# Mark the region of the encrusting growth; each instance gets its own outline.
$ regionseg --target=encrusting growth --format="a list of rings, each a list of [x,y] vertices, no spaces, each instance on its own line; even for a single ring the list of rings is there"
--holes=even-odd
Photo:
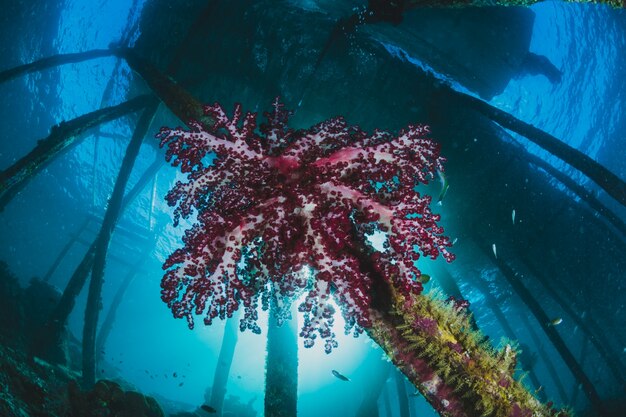
[[[437,294],[426,294],[412,295],[407,298],[396,293],[391,289],[392,307],[386,312],[380,311],[372,312],[373,320],[372,327],[366,331],[384,350],[396,367],[402,371],[440,415],[448,417],[492,416],[497,417],[564,417],[569,415],[569,411],[552,408],[552,403],[543,404],[530,393],[522,383],[514,378],[518,354],[514,342],[506,341],[499,350],[492,347],[481,333],[473,329],[465,300],[443,299]]]

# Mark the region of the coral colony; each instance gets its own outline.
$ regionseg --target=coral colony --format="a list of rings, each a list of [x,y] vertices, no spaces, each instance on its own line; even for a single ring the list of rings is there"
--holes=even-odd
[[[358,254],[366,253],[376,272],[406,296],[421,293],[420,274],[416,262],[422,255],[434,259],[441,255],[449,262],[455,257],[446,250],[452,244],[437,224],[441,217],[430,211],[431,198],[416,191],[417,184],[425,184],[443,169],[438,144],[429,138],[427,126],[411,125],[396,135],[377,130],[369,135],[338,116],[305,130],[293,130],[287,124],[290,114],[276,98],[272,110],[257,130],[256,113],[243,113],[238,103],[230,119],[219,104],[204,107],[205,114],[216,122],[210,127],[196,122],[190,123],[190,130],[163,128],[157,136],[167,148],[166,159],[187,174],[186,182],[177,182],[167,196],[168,203],[175,208],[175,221],[195,215],[197,221],[185,234],[183,247],[176,250],[163,265],[166,272],[162,281],[162,297],[177,318],[186,318],[190,327],[194,325],[193,316],[203,314],[207,326],[215,318],[229,317],[243,303],[245,314],[240,328],[259,332],[256,311],[260,301],[266,309],[270,301],[285,316],[285,302],[305,291],[306,297],[299,307],[305,318],[301,334],[307,347],[312,346],[318,334],[324,340],[327,353],[337,346],[332,329],[334,311],[329,301],[332,295],[341,307],[348,331],[358,334],[370,325],[369,309],[372,277],[360,264]],[[368,238],[376,232],[385,236],[384,250],[375,251]]]

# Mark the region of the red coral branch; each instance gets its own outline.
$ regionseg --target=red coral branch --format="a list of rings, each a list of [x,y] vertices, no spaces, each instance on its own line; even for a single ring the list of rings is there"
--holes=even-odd
[[[414,190],[418,184],[426,184],[442,166],[444,158],[439,155],[439,146],[427,137],[428,127],[413,124],[395,136],[378,130],[369,135],[338,117],[304,130],[295,131],[287,126],[289,115],[277,98],[271,112],[265,114],[267,121],[256,131],[256,113],[243,113],[239,104],[230,119],[219,104],[205,107],[205,112],[217,122],[208,128],[192,122],[189,130],[162,128],[157,136],[167,148],[166,159],[187,174],[187,182],[177,182],[166,198],[174,208],[175,222],[196,213],[197,221],[184,235],[184,246],[173,253],[164,264],[166,271],[162,281],[162,297],[177,318],[185,317],[192,328],[195,314],[204,314],[207,325],[216,317],[229,317],[242,303],[246,311],[240,327],[259,332],[256,310],[260,299],[265,308],[271,296],[281,306],[304,291],[307,295],[298,310],[305,313],[305,323],[301,332],[307,346],[312,346],[317,335],[324,339],[327,352],[336,346],[332,329],[334,311],[329,301],[333,295],[340,305],[349,330],[358,333],[371,324],[368,309],[371,295],[371,278],[353,254],[367,245],[363,232],[383,231],[387,238],[386,250],[371,254],[373,263],[384,278],[405,294],[420,292],[418,261],[420,254],[434,259],[441,253],[448,262],[455,258],[446,250],[452,245],[437,222],[441,219],[429,210],[430,198]]]

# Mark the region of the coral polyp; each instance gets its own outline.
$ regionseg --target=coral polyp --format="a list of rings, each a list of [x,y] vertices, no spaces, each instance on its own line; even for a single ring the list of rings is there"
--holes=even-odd
[[[195,217],[193,226],[185,232],[183,246],[170,255],[164,265],[166,272],[162,281],[162,297],[177,318],[186,318],[190,327],[194,326],[194,315],[203,315],[207,326],[216,318],[230,317],[242,304],[245,310],[240,328],[258,332],[257,307],[272,298],[279,307],[303,292],[305,297],[299,308],[306,318],[301,333],[305,346],[312,346],[318,335],[325,340],[326,352],[337,346],[332,328],[334,310],[329,301],[332,296],[337,300],[347,324],[346,329],[357,334],[370,325],[368,310],[372,295],[372,269],[362,267],[359,254],[366,253],[376,272],[405,295],[421,293],[420,273],[416,262],[422,255],[433,259],[441,255],[450,262],[455,257],[447,250],[451,243],[437,223],[441,218],[429,209],[431,198],[418,192],[416,186],[427,183],[444,167],[438,144],[428,137],[429,129],[422,125],[410,125],[395,135],[377,130],[369,134],[337,117],[303,130],[293,130],[288,125],[289,114],[277,98],[264,123],[257,127],[257,115],[252,113],[243,114],[241,105],[237,104],[230,118],[219,104],[204,107],[205,114],[216,122],[209,127],[193,121],[189,130],[162,128],[158,137],[167,148],[166,159],[187,175],[187,181],[178,181],[165,198],[174,209],[175,219]],[[376,232],[385,234],[385,249],[377,251],[370,246],[368,236]]]

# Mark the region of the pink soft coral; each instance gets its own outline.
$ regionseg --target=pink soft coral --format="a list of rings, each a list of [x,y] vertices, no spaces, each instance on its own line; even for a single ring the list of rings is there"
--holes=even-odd
[[[308,293],[298,309],[306,314],[301,334],[307,347],[313,345],[316,333],[326,340],[326,352],[337,345],[331,328],[334,310],[329,302],[332,293],[340,305],[347,324],[346,332],[353,328],[356,334],[369,325],[368,308],[371,295],[371,276],[361,268],[355,253],[367,246],[367,234],[379,230],[386,235],[385,250],[379,253],[370,249],[372,262],[379,273],[404,294],[421,292],[421,284],[415,278],[421,275],[416,263],[421,254],[434,259],[441,253],[449,262],[454,258],[446,249],[451,243],[437,224],[439,216],[430,212],[431,197],[420,195],[415,188],[420,183],[426,183],[443,167],[438,145],[427,137],[428,127],[413,124],[395,136],[379,130],[369,135],[338,117],[304,130],[292,130],[287,125],[289,114],[277,100],[257,132],[256,114],[242,114],[241,105],[236,105],[231,119],[219,104],[204,107],[205,113],[216,121],[210,128],[191,122],[190,130],[162,128],[157,137],[168,147],[166,159],[187,174],[187,181],[177,183],[167,196],[168,203],[175,207],[175,222],[196,212],[198,221],[184,234],[184,246],[173,253],[163,265],[167,271],[162,280],[162,298],[178,318],[185,317],[193,328],[193,314],[204,314],[207,325],[216,317],[230,317],[242,302],[246,311],[240,327],[260,331],[256,320],[259,297],[265,307],[271,297],[279,307],[302,291]]]

